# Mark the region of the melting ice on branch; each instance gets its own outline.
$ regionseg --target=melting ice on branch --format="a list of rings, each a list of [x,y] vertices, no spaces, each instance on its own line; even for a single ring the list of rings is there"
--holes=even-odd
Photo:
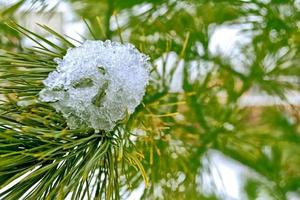
[[[134,113],[135,108],[141,103],[149,77],[149,68],[148,57],[141,53],[131,44],[123,44],[106,40],[105,42],[99,41],[86,41],[80,47],[69,49],[63,59],[55,59],[58,65],[57,70],[49,74],[48,78],[43,81],[45,88],[39,92],[39,99],[44,102],[48,102],[55,108],[57,112],[61,112],[66,119],[69,126],[72,129],[83,127],[89,127],[98,130],[112,130],[118,121],[124,119],[126,115]]]

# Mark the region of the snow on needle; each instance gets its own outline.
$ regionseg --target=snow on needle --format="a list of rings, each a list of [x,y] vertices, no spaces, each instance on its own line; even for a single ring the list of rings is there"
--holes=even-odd
[[[125,118],[128,114],[132,114],[137,106],[140,104],[145,93],[145,89],[149,80],[149,70],[150,66],[148,56],[141,53],[131,44],[123,44],[107,40],[106,42],[98,41],[85,41],[81,46],[69,49],[63,59],[54,59],[58,65],[57,69],[49,74],[47,79],[43,81],[45,88],[40,91],[39,98],[41,101],[50,103],[57,111],[62,113],[67,122],[68,126],[73,129],[88,127],[98,130],[112,130],[118,122]]]

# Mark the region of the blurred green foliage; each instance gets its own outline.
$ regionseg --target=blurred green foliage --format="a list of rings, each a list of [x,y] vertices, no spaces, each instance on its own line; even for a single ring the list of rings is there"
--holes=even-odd
[[[227,1],[223,0],[166,0],[132,0],[128,1],[118,0],[67,0],[69,4],[80,18],[84,19],[90,29],[86,37],[101,39],[111,39],[132,43],[151,58],[153,66],[152,79],[143,103],[124,125],[125,136],[117,139],[118,141],[125,137],[131,145],[125,145],[128,152],[138,152],[137,159],[141,161],[149,180],[149,186],[143,190],[142,199],[227,199],[216,191],[208,193],[199,181],[200,174],[207,166],[202,162],[208,151],[215,150],[238,162],[256,174],[258,178],[245,175],[243,197],[250,200],[258,198],[262,192],[267,193],[271,199],[287,199],[290,192],[300,196],[300,123],[299,104],[290,104],[286,96],[288,91],[300,92],[300,2],[291,0],[248,1],[244,0]],[[56,56],[53,52],[44,53],[44,58],[39,60],[40,52],[35,52],[37,57],[28,57],[29,52],[25,52],[23,57],[10,54],[10,60],[1,56],[0,91],[9,98],[1,104],[0,131],[0,185],[13,176],[6,170],[7,163],[15,162],[16,157],[7,157],[7,152],[18,150],[6,148],[10,145],[18,146],[8,136],[6,123],[16,118],[10,113],[32,117],[32,110],[20,109],[16,104],[23,96],[35,98],[41,86],[41,81],[54,66],[51,59]],[[245,41],[235,46],[237,52],[217,53],[212,52],[210,47],[213,35],[221,27],[239,27]],[[119,188],[126,188],[121,199],[125,199],[130,192],[141,187],[144,178],[136,173],[137,162],[132,165],[126,165],[125,170],[121,167],[114,172],[121,177],[112,185],[117,194],[108,197],[118,199]],[[282,103],[275,105],[241,105],[241,99],[252,91],[272,95],[272,98],[280,98]],[[7,27],[1,21],[0,26],[1,35],[0,40],[2,49],[13,49],[19,45],[11,37],[20,39],[18,34]],[[38,74],[39,82],[31,82],[31,73],[25,76],[20,67],[30,62],[36,64],[47,63],[46,70],[29,69]],[[12,15],[24,1],[2,11],[1,18]],[[26,122],[17,120],[13,122],[34,127],[43,127],[32,119]],[[174,92],[171,87],[173,81],[182,82],[182,90]],[[18,71],[28,83],[13,82]],[[20,184],[12,191],[15,192],[22,188],[20,195],[30,187],[30,182],[28,186]],[[28,169],[35,165],[22,161],[18,168]],[[36,176],[48,184],[50,174]],[[49,130],[66,128],[63,123],[58,127],[50,127]],[[72,189],[66,190],[79,193],[85,189]],[[26,159],[19,149],[18,159]],[[22,132],[14,134],[34,134],[34,131]],[[161,69],[157,64],[156,59],[162,59]],[[49,162],[58,158],[53,155]],[[182,174],[184,179],[176,182]],[[176,76],[178,70],[183,76]],[[223,38],[230,41],[235,38]],[[31,89],[34,83],[36,90]],[[41,199],[48,195],[47,191]],[[119,144],[116,149],[122,149]],[[52,112],[58,119],[63,120]],[[128,162],[132,163],[128,155]],[[18,172],[9,172],[14,175]],[[58,55],[63,56],[63,51]]]

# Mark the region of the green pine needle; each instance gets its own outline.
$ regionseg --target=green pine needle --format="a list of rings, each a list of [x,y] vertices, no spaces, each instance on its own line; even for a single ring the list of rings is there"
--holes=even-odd
[[[134,166],[142,175],[147,185],[148,179],[140,160],[132,147],[132,143],[128,141],[130,132],[120,126],[117,131],[95,133],[94,130],[69,130],[63,117],[47,104],[39,102],[38,93],[43,87],[42,81],[56,68],[54,58],[58,57],[62,58],[68,47],[75,47],[71,42],[47,26],[40,26],[60,40],[62,46],[57,45],[41,36],[28,30],[10,21],[8,26],[26,36],[36,43],[37,47],[29,48],[20,53],[4,52],[0,55],[0,63],[1,67],[0,76],[0,93],[6,95],[6,100],[0,104],[0,181],[0,190],[5,190],[0,194],[0,198],[16,200],[20,198],[31,199],[64,199],[67,195],[71,195],[73,199],[80,199],[84,197],[99,199],[120,199],[120,169],[126,166]]]

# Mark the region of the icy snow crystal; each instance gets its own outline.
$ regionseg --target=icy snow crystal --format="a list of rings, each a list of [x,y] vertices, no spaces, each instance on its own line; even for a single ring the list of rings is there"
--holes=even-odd
[[[55,60],[58,65],[57,70],[49,74],[48,78],[43,81],[45,88],[39,92],[39,99],[44,102],[48,102],[55,108],[57,112],[61,112],[66,119],[69,126],[72,129],[84,127],[89,127],[98,130],[111,130],[115,127],[116,123],[132,113],[142,100],[149,77],[149,68],[148,57],[141,53],[131,44],[123,44],[106,40],[105,42],[99,41],[86,41],[79,47],[69,49],[63,59],[57,59]]]

